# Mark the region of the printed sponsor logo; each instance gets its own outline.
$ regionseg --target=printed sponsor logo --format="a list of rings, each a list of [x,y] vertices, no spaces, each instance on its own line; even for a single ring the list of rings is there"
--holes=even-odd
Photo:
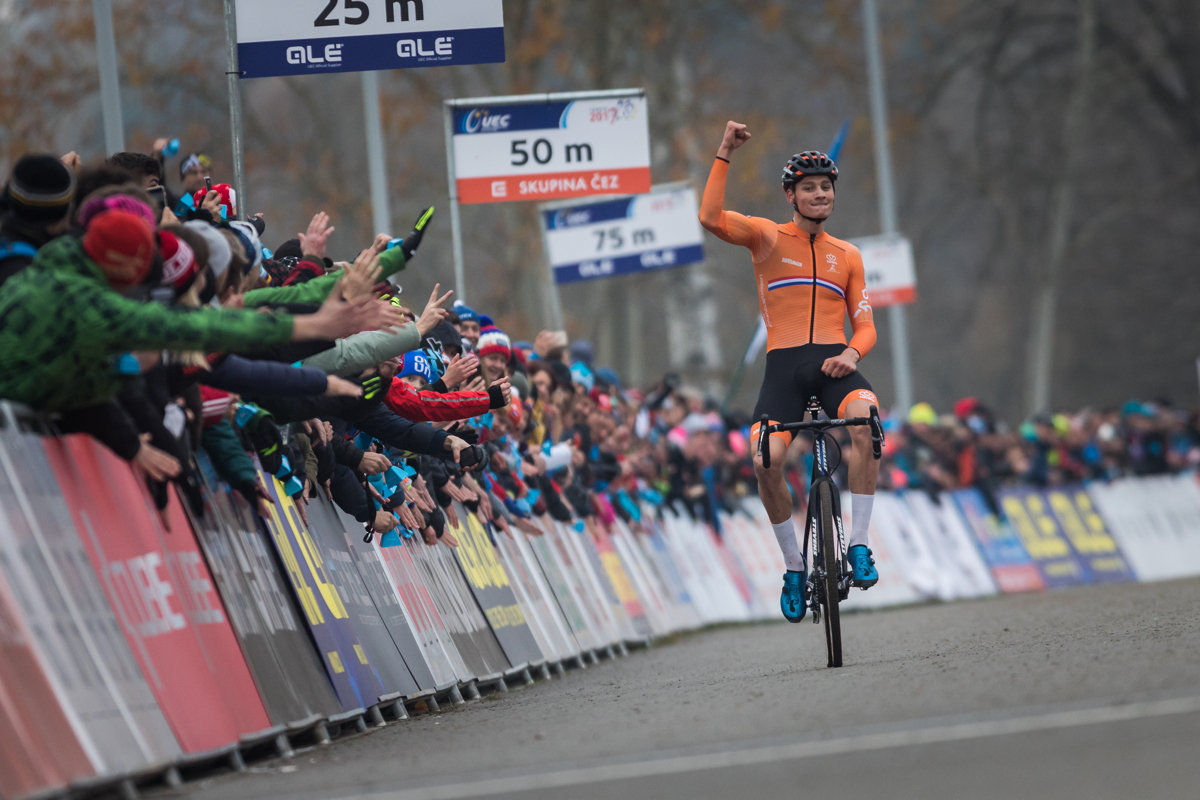
[[[312,45],[304,46],[293,46],[288,48],[286,52],[287,63],[295,65],[306,64],[340,64],[342,60],[342,50],[344,45],[339,43],[330,43],[325,46],[322,54],[314,53]]]
[[[511,123],[512,114],[492,114],[488,109],[476,109],[464,117],[461,124],[462,132],[467,134],[499,132],[508,129]]]
[[[591,223],[591,214],[590,210],[560,210],[555,213],[553,228],[563,228],[584,225]]]
[[[802,262],[791,259],[786,257],[781,259],[781,262],[800,267],[804,267],[803,266]]]
[[[419,58],[423,60],[432,58],[443,60],[453,55],[453,37],[438,37],[434,40],[432,49],[427,50],[424,36],[414,39],[402,39],[397,42],[397,53],[400,58]]]
[[[827,254],[826,259],[828,267],[828,271],[831,273],[837,273],[837,260],[836,255],[832,254]]]

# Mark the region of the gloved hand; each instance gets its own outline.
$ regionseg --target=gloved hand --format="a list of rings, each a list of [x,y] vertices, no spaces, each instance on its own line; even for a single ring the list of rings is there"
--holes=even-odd
[[[422,212],[409,235],[399,244],[405,257],[406,261],[410,260],[416,252],[423,238],[424,233],[435,212],[435,207],[431,206]]]

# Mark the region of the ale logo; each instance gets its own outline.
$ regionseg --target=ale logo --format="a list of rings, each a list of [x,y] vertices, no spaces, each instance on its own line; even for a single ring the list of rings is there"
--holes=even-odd
[[[320,64],[327,63],[336,64],[342,62],[342,44],[330,44],[325,45],[323,55],[313,52],[313,45],[288,47],[286,54],[287,62],[294,65],[305,64]]]
[[[453,55],[453,37],[439,37],[434,40],[434,44],[432,50],[426,50],[424,39],[402,39],[397,42],[397,53],[400,58],[411,58],[416,57],[427,58],[436,56],[441,57],[448,57]]]

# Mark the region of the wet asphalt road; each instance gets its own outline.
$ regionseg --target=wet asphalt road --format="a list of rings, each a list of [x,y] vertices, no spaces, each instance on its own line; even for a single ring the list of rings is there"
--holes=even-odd
[[[820,626],[767,624],[711,630],[437,715],[421,717],[279,761],[255,766],[249,774],[215,778],[154,794],[210,800],[265,798],[444,800],[451,798],[695,798],[861,797],[942,799],[984,798],[1200,798],[1200,578],[1166,583],[1120,585],[847,615],[843,623],[846,667],[827,670]]]

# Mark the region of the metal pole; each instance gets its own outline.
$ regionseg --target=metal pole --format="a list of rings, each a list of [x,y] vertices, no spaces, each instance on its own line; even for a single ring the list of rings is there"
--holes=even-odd
[[[242,219],[249,218],[248,203],[245,188],[245,175],[240,82],[240,70],[238,64],[236,15],[233,0],[224,0],[224,11],[227,51],[227,82],[229,97],[232,153],[234,176],[233,187],[237,196],[238,217]]]
[[[864,31],[868,70],[870,101],[874,133],[875,157],[877,174],[880,223],[884,234],[898,233],[886,100],[885,75],[880,45],[877,0],[863,0]],[[906,310],[902,304],[889,308],[889,316],[896,397],[895,412],[905,416],[913,403],[912,376],[907,327]]]
[[[365,116],[364,116],[371,195],[373,212],[374,233],[387,233],[391,231],[391,217],[387,184],[387,175],[379,95],[378,72],[368,71],[361,73],[362,87]]]
[[[1085,131],[1096,43],[1096,17],[1094,0],[1079,0],[1079,48],[1076,83],[1067,105],[1063,126],[1063,145],[1067,154],[1052,194],[1049,241],[1042,285],[1034,302],[1032,335],[1030,340],[1029,367],[1030,374],[1028,410],[1031,415],[1051,411],[1054,348],[1058,283],[1071,246],[1071,229],[1074,212],[1074,177],[1079,171],[1081,144]]]
[[[107,155],[125,151],[121,98],[111,0],[93,0],[93,9],[105,139]]]
[[[551,323],[551,329],[558,331],[564,329],[560,292],[555,276],[548,245],[546,220],[544,211],[546,207],[539,207],[537,213],[546,267],[546,279],[544,291],[545,302]]]
[[[460,213],[456,177],[456,172],[453,139],[453,101],[445,101],[443,108],[448,181],[454,263],[455,289],[457,300],[466,303],[465,274]]]

